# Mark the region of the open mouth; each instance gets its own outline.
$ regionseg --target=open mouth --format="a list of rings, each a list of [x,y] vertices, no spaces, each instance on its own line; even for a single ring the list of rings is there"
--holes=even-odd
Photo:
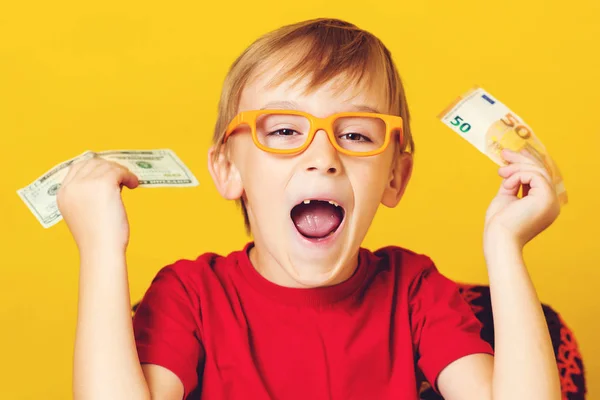
[[[339,227],[343,221],[345,214],[343,207],[333,201],[323,200],[307,199],[293,207],[290,214],[296,228],[301,235],[309,239],[323,239],[333,234]]]

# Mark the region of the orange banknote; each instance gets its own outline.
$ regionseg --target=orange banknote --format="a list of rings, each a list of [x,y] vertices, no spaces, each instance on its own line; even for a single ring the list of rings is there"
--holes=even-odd
[[[549,155],[545,147],[532,130],[519,116],[483,89],[479,87],[475,87],[459,97],[438,115],[439,119],[450,128],[499,165],[506,164],[499,153],[505,148],[518,152],[526,150],[540,161],[551,174],[554,186],[560,202],[562,206],[568,202],[568,198],[562,176],[555,162]]]

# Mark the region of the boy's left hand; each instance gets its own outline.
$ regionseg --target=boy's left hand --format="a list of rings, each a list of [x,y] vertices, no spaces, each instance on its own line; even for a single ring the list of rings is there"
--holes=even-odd
[[[500,237],[512,241],[521,248],[532,239],[553,223],[560,213],[560,205],[552,181],[550,174],[541,163],[527,152],[518,153],[505,149],[501,154],[509,164],[499,168],[499,175],[504,179],[496,196],[492,201],[487,211],[484,235],[484,245],[492,245]],[[519,188],[523,186],[522,198],[518,198]]]

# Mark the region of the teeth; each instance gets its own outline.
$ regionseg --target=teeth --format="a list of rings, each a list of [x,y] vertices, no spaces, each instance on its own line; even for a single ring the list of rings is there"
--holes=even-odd
[[[333,201],[328,201],[328,203],[334,205],[335,207],[339,207],[341,206],[337,203]],[[307,199],[302,202],[305,204],[310,204],[311,202],[311,200],[309,199]]]

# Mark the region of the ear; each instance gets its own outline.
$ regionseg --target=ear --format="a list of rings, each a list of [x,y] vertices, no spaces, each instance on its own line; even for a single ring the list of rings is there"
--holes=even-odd
[[[383,193],[381,203],[386,206],[392,208],[397,206],[403,195],[412,173],[413,163],[412,153],[404,152],[395,157],[391,167],[389,181]]]
[[[236,200],[240,198],[244,191],[240,175],[238,170],[235,165],[231,161],[228,155],[224,154],[225,149],[222,146],[219,154],[215,154],[216,150],[214,145],[208,150],[208,169],[219,193],[227,200]]]

